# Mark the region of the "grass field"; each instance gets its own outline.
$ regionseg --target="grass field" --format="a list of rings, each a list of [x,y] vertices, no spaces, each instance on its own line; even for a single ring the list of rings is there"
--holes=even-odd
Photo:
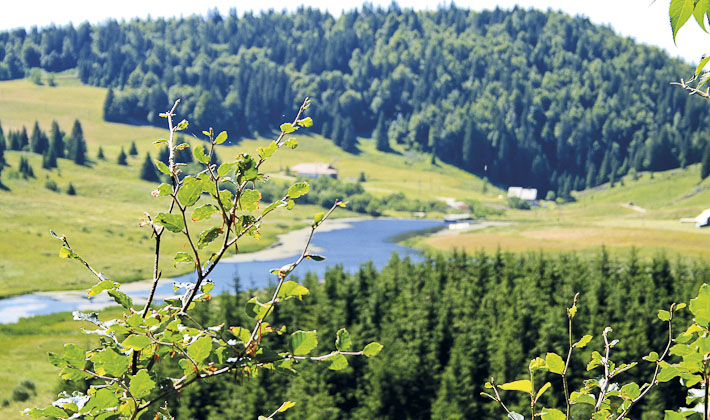
[[[165,206],[165,199],[154,199],[150,194],[156,185],[137,179],[146,151],[155,156],[157,149],[150,143],[167,135],[167,130],[154,127],[107,123],[100,116],[106,89],[81,85],[70,73],[56,76],[57,87],[37,86],[26,80],[0,81],[0,122],[6,132],[26,126],[30,130],[36,119],[46,131],[55,118],[64,131],[70,131],[75,118],[81,121],[92,163],[88,166],[78,166],[67,160],[59,160],[59,170],[46,171],[41,168],[41,155],[21,152],[5,152],[10,167],[2,173],[2,183],[10,190],[0,190],[0,213],[6,222],[0,226],[0,297],[36,291],[85,288],[96,281],[78,264],[56,258],[60,243],[49,236],[49,230],[66,235],[75,249],[99,270],[117,282],[150,278],[153,244],[149,229],[137,226],[145,211],[153,213]],[[427,157],[412,153],[388,154],[375,151],[373,141],[363,140],[360,155],[343,152],[321,136],[298,136],[300,146],[295,150],[280,150],[264,167],[266,173],[275,174],[294,164],[304,162],[332,162],[344,179],[357,178],[362,171],[366,174],[365,188],[376,195],[402,191],[412,198],[433,199],[438,196],[492,200],[501,192],[491,187],[487,196],[481,195],[482,183],[478,178],[448,165],[431,166]],[[273,222],[263,229],[261,241],[247,241],[240,249],[247,252],[272,244],[279,233],[305,225],[319,209],[312,206],[297,206],[292,213],[280,208],[274,215]],[[272,139],[251,139],[220,150],[219,154],[223,161],[245,151],[253,153],[258,146],[266,145]],[[22,155],[28,158],[37,176],[26,181],[12,176]],[[133,140],[138,146],[139,156],[130,158],[128,167],[116,165],[116,158],[122,146],[127,150]],[[181,239],[164,243],[165,256],[169,256],[187,246]],[[169,262],[162,267],[165,276],[179,273],[182,268],[174,268]],[[62,192],[56,193],[45,188],[47,180],[53,180]],[[78,194],[72,197],[64,193],[71,182]],[[103,148],[106,160],[101,162],[95,158],[99,147]],[[348,211],[339,211],[336,216],[353,216]],[[188,131],[199,133],[203,128],[191,127]]]
[[[596,253],[603,246],[620,255],[626,255],[635,247],[641,256],[652,256],[660,252],[691,258],[710,258],[710,229],[696,229],[693,224],[680,224],[680,218],[694,217],[710,206],[710,192],[707,181],[699,183],[699,164],[685,169],[679,169],[653,174],[644,174],[634,181],[631,177],[624,178],[624,185],[618,184],[612,189],[608,185],[576,194],[577,202],[557,206],[553,203],[547,203],[549,208],[539,208],[528,211],[508,211],[506,217],[513,221],[510,225],[457,234],[438,236],[421,239],[415,243],[421,246],[447,250],[457,249],[471,251],[483,250],[494,251],[499,248],[512,251],[535,251]]]

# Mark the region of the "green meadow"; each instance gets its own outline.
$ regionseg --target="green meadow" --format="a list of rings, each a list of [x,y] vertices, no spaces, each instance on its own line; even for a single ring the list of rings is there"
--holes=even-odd
[[[4,170],[1,179],[7,190],[0,190],[0,213],[6,222],[0,225],[0,297],[40,291],[86,288],[96,281],[81,265],[57,258],[60,243],[49,235],[49,229],[67,236],[73,248],[96,268],[114,280],[123,282],[150,278],[153,242],[148,227],[138,227],[145,212],[154,213],[165,207],[165,199],[154,199],[150,193],[157,185],[139,179],[138,175],[147,151],[155,158],[157,150],[151,142],[167,135],[167,129],[111,123],[102,120],[101,111],[106,89],[81,85],[70,72],[56,76],[57,87],[38,86],[27,80],[0,81],[0,121],[5,132],[26,126],[30,130],[36,119],[44,130],[48,130],[52,120],[56,120],[64,131],[69,131],[75,119],[81,120],[91,162],[88,166],[79,166],[68,160],[60,159],[58,169],[48,171],[41,168],[41,156],[31,153],[8,151],[6,155],[10,167]],[[491,186],[487,195],[482,195],[483,183],[476,177],[446,164],[431,166],[426,156],[410,152],[384,153],[376,151],[372,140],[362,140],[361,153],[356,155],[344,152],[322,137],[305,133],[297,136],[300,146],[295,150],[281,150],[263,166],[266,173],[282,181],[294,181],[283,173],[287,167],[303,162],[331,162],[340,172],[340,179],[357,179],[362,171],[367,176],[366,190],[381,195],[402,191],[411,198],[432,199],[447,197],[493,200],[501,193]],[[266,247],[275,242],[278,234],[307,225],[313,214],[321,210],[314,206],[302,205],[291,211],[279,208],[262,230],[262,239],[245,241],[239,250],[247,252]],[[218,153],[224,161],[244,151],[252,153],[272,140],[263,138],[242,140],[239,145],[222,148]],[[187,245],[179,238],[164,242],[163,276],[184,273],[185,267],[172,267],[170,256]],[[21,155],[28,157],[36,177],[25,180],[14,175]],[[137,143],[139,155],[129,158],[128,167],[118,165],[115,160],[122,146],[126,151],[133,140]],[[56,183],[61,192],[52,192],[44,186],[49,179]],[[72,197],[64,193],[71,182],[78,194]],[[95,159],[99,146],[103,149],[106,161]],[[198,232],[210,226],[203,222],[193,230]],[[336,217],[355,215],[347,211],[338,211]],[[189,128],[188,134],[202,132],[201,128]]]

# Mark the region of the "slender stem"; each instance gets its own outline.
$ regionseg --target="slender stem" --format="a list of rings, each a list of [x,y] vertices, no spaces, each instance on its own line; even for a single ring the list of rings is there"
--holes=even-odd
[[[706,420],[710,418],[710,389],[709,382],[710,376],[708,370],[708,363],[705,359],[703,363],[704,373],[704,379],[705,383],[704,392],[704,419]]]
[[[675,304],[672,304],[670,308],[670,318],[668,321],[668,341],[663,353],[656,362],[656,366],[650,383],[646,384],[642,387],[643,390],[639,396],[632,400],[628,407],[623,411],[617,419],[618,420],[626,418],[632,407],[639,401],[657,384],[656,380],[660,370],[660,364],[668,354],[673,341],[673,335],[672,324],[674,312],[673,312]]]
[[[603,337],[605,344],[605,356],[603,360],[603,364],[605,372],[604,377],[604,383],[600,390],[600,394],[597,402],[595,406],[595,411],[599,410],[604,399],[606,393],[608,389],[610,377],[609,368],[609,356],[611,347],[608,341],[608,333],[612,329],[608,327],[603,331]]]
[[[568,371],[573,349],[572,322],[574,315],[569,308],[567,312],[568,318],[568,328],[569,348],[566,360],[564,369],[561,376],[562,376],[563,386],[565,395],[566,409],[566,420],[570,420],[571,408],[569,398],[569,389],[567,379],[567,373]],[[577,302],[579,297],[579,293],[576,293],[573,300],[573,304],[572,308],[576,308]]]
[[[680,83],[676,82],[672,82],[669,84],[680,86],[684,89],[688,90],[690,95],[697,95],[702,97],[706,99],[710,99],[710,88],[709,88],[704,91],[700,90],[689,85],[688,85],[682,78]]]

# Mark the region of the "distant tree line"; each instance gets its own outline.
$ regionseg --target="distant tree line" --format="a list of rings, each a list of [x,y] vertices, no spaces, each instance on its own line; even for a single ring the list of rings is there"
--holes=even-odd
[[[157,113],[169,106],[169,101],[181,96],[184,110],[197,132],[208,126],[224,127],[234,139],[275,128],[298,97],[311,96],[315,129],[347,151],[357,152],[357,136],[374,137],[379,150],[387,151],[395,146],[419,150],[500,184],[533,186],[565,199],[571,191],[615,181],[630,171],[663,170],[700,162],[705,146],[710,117],[700,101],[691,101],[683,91],[667,85],[680,74],[691,74],[693,69],[656,48],[639,45],[591,22],[559,13],[519,9],[476,12],[449,6],[421,13],[393,6],[384,9],[367,6],[338,16],[305,7],[293,13],[268,12],[238,16],[234,9],[224,16],[213,10],[205,17],[138,20],[120,23],[112,19],[102,24],[24,29],[0,32],[0,79],[20,78],[36,66],[52,72],[77,67],[80,79],[86,84],[109,87],[104,106],[104,117],[111,121],[157,124]]]
[[[610,338],[621,340],[613,350],[615,360],[641,363],[624,374],[621,380],[649,381],[655,365],[639,360],[651,351],[662,352],[667,334],[666,326],[656,318],[657,311],[673,302],[687,302],[704,282],[710,281],[708,266],[702,262],[672,261],[663,254],[644,261],[634,254],[620,261],[611,257],[602,249],[596,256],[493,253],[435,255],[418,264],[395,256],[381,271],[366,263],[354,274],[346,274],[341,267],[330,268],[323,278],[308,274],[301,282],[311,291],[307,299],[290,301],[276,309],[269,325],[318,328],[320,352],[333,342],[337,329],[344,326],[357,338],[354,347],[376,338],[385,346],[377,359],[357,359],[343,372],[330,371],[327,364],[301,364],[297,377],[281,374],[203,380],[168,403],[179,419],[215,420],[258,417],[262,412],[276,409],[284,401],[298,401],[297,405],[284,414],[284,419],[402,419],[406,420],[497,419],[504,417],[496,404],[480,395],[491,375],[500,383],[527,377],[528,361],[549,351],[566,354],[568,344],[566,311],[576,291],[581,293],[573,333],[576,339],[587,333],[595,337],[586,349],[574,353],[570,366],[572,389],[582,388],[588,362],[592,351],[603,351],[602,330],[607,326],[614,328]],[[251,294],[236,282],[236,294],[220,296],[219,305],[201,306],[192,314],[201,324],[249,325],[244,308]],[[634,418],[663,419],[664,409],[685,405],[685,391],[676,381],[660,384],[634,412]],[[526,412],[527,395],[510,391],[504,395],[511,411]],[[542,404],[553,405],[563,398],[561,381],[549,376],[553,388],[544,395]],[[163,361],[157,366],[178,376],[182,370]],[[676,325],[687,325],[689,311],[680,311]],[[584,404],[574,405],[575,418],[584,418]],[[269,343],[284,337],[271,335],[264,339]]]

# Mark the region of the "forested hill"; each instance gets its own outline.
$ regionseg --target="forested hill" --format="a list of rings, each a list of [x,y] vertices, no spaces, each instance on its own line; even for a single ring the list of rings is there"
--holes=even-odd
[[[376,137],[381,150],[395,142],[427,152],[496,182],[553,189],[565,197],[571,190],[596,185],[632,170],[662,170],[700,161],[710,119],[703,104],[668,83],[691,74],[692,69],[655,48],[639,45],[585,19],[570,17],[560,13],[518,9],[477,12],[451,7],[431,12],[416,12],[392,6],[386,10],[367,7],[335,17],[317,10],[303,8],[295,12],[220,16],[219,12],[179,19],[136,20],[124,24],[111,20],[103,24],[24,29],[0,33],[0,79],[23,77],[33,66],[55,72],[76,67],[83,83],[114,88],[107,95],[105,115],[108,120],[159,124],[157,113],[166,109],[174,98],[183,98],[181,113],[187,114],[196,134],[209,125],[242,136],[274,128],[292,114],[304,96],[311,96],[315,128],[347,150],[357,151],[356,135]]]

